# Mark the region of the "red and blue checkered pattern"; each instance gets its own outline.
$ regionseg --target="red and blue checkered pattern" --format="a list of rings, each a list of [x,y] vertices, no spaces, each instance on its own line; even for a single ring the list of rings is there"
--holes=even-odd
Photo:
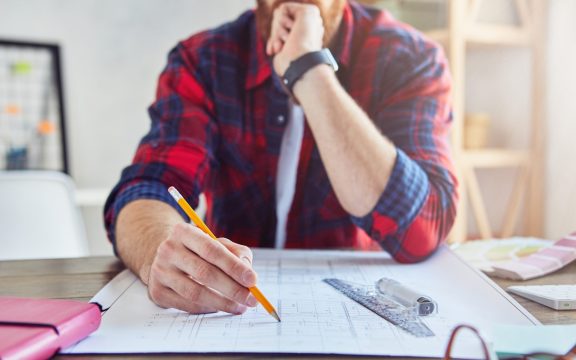
[[[139,145],[132,164],[125,169],[105,205],[105,221],[109,237],[114,242],[114,227],[118,213],[130,201],[145,198],[163,201],[179,209],[167,192],[168,186],[175,186],[193,206],[197,206],[199,193],[204,192],[208,200],[207,223],[215,234],[252,247],[273,247],[275,237],[275,179],[282,136],[288,117],[289,101],[264,51],[264,43],[256,31],[254,11],[247,11],[235,21],[190,37],[170,52],[167,65],[159,79],[156,101],[149,108],[151,128]],[[341,207],[331,186],[310,129],[306,126],[300,157],[295,197],[288,219],[286,248],[326,248],[385,249],[400,262],[415,262],[427,258],[446,236],[455,218],[456,184],[447,138],[451,120],[450,79],[445,58],[440,48],[409,27],[396,21],[387,13],[350,2],[347,6],[332,50],[342,68],[338,73],[340,82],[378,127],[397,147],[398,156],[389,182],[374,209],[362,218],[351,216]]]

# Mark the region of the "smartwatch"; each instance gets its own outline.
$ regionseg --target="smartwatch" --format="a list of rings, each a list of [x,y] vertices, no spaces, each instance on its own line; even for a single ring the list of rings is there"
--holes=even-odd
[[[285,73],[282,77],[282,82],[292,96],[293,98],[293,88],[295,83],[310,69],[320,64],[326,64],[332,67],[335,72],[338,70],[338,64],[328,48],[324,48],[324,49],[307,53],[292,61],[289,65]]]

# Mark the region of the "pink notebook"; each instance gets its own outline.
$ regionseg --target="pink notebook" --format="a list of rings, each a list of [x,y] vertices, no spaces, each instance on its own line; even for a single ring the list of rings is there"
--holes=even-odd
[[[99,305],[70,300],[37,299],[10,297],[0,297],[0,356],[1,360],[18,359],[45,359],[49,358],[62,349],[74,344],[87,336],[98,328],[101,320],[101,314]]]
[[[526,280],[545,275],[558,270],[567,265],[576,259],[576,232],[559,240],[552,245],[544,248],[526,257],[524,257],[501,264],[493,266],[494,270],[490,275],[517,280]]]

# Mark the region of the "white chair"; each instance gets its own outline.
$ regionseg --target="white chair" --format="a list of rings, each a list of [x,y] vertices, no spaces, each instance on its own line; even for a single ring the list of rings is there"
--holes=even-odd
[[[0,171],[0,260],[19,259],[58,258],[87,256],[89,251],[86,234],[80,211],[75,202],[75,187],[71,178],[63,173],[50,171]]]

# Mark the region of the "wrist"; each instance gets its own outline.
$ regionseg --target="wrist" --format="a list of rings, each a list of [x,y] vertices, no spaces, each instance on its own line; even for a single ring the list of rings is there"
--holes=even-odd
[[[279,54],[274,57],[273,61],[274,69],[278,76],[283,77],[288,69],[292,63],[300,58],[305,55],[310,53],[323,50],[321,48],[302,48],[293,51],[290,55]]]
[[[318,68],[330,69],[331,72],[336,72],[338,69],[338,65],[328,48],[326,48],[319,51],[315,51],[309,52],[292,61],[282,77],[282,82],[289,94],[295,97],[294,86],[300,82],[304,76],[308,74],[311,71]]]
[[[294,85],[292,91],[294,97],[300,102],[307,97],[306,94],[315,91],[324,91],[335,81],[337,81],[336,74],[332,68],[324,64],[319,64],[306,72]]]

